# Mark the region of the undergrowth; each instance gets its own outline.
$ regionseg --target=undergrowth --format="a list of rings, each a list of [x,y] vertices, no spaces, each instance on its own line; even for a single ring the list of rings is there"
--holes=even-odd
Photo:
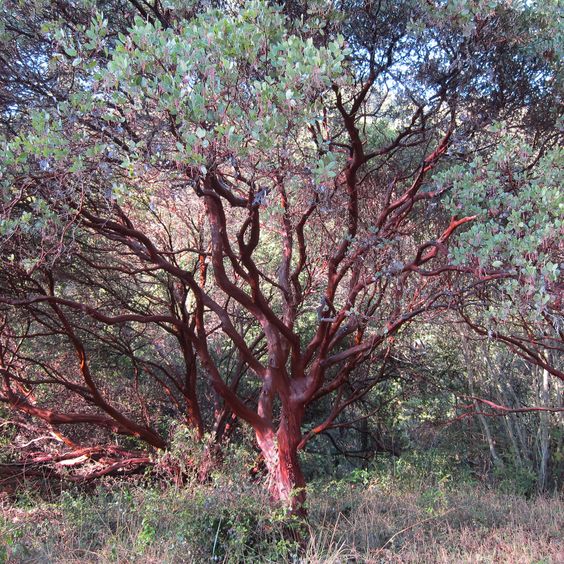
[[[450,473],[431,466],[425,480],[415,472],[417,461],[404,460],[392,473],[385,464],[368,471],[355,471],[346,479],[319,482],[312,485],[308,493],[308,524],[298,523],[280,510],[272,509],[260,486],[251,484],[237,476],[218,475],[205,485],[190,484],[181,488],[160,483],[132,483],[105,481],[93,492],[65,491],[47,502],[25,491],[11,499],[4,498],[0,520],[0,562],[58,562],[180,563],[191,562],[306,562],[313,563],[368,562],[425,562],[558,563],[564,561],[564,545],[561,539],[564,528],[564,506],[559,496],[527,497],[493,490],[467,480],[455,480]],[[289,531],[301,532],[305,546],[299,548]]]

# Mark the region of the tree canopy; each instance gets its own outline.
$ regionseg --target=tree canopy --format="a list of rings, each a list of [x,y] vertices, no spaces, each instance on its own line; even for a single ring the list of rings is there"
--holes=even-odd
[[[560,100],[562,32],[557,2],[525,3],[490,0],[303,3],[233,2],[36,2],[2,2],[2,133],[0,246],[1,400],[15,413],[49,425],[75,453],[84,447],[131,461],[126,445],[109,447],[108,433],[120,433],[145,443],[144,450],[168,448],[164,416],[186,423],[199,438],[210,431],[220,443],[237,419],[252,427],[274,497],[300,508],[305,494],[298,452],[398,368],[393,356],[411,330],[431,323],[461,327],[500,343],[553,376],[563,379],[556,352],[561,351],[562,165]]]

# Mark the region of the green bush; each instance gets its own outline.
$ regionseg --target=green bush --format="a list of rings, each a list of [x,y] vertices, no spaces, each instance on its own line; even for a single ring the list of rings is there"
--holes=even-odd
[[[436,449],[429,449],[424,451],[420,450],[409,451],[398,457],[385,454],[375,456],[369,468],[353,471],[348,479],[352,483],[366,483],[373,481],[383,488],[391,484],[409,489],[419,489],[422,485],[426,487],[448,487],[454,484],[476,484],[470,468],[461,461],[458,456],[447,451]]]
[[[282,511],[273,508],[257,487],[246,484],[238,490],[232,482],[228,486],[217,483],[183,488],[158,488],[109,483],[92,493],[66,492],[55,503],[36,506],[35,510],[58,517],[38,522],[15,523],[0,522],[1,556],[5,562],[17,557],[40,561],[57,561],[57,555],[67,554],[87,562],[94,553],[104,561],[150,560],[154,554],[167,554],[171,562],[193,561],[198,562],[214,561],[227,562],[278,561],[291,559],[298,551],[298,545],[287,532],[298,529],[302,525]]]
[[[536,492],[538,477],[533,470],[526,467],[511,463],[507,463],[502,466],[498,466],[494,468],[494,479],[497,488],[504,493],[513,494],[529,497]]]

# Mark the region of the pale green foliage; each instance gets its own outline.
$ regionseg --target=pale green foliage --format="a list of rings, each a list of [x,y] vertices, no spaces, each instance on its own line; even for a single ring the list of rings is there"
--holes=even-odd
[[[101,197],[133,203],[133,195],[145,204],[151,197],[148,185],[139,185],[144,175],[155,167],[170,171],[164,181],[171,181],[181,167],[199,176],[217,168],[233,173],[233,166],[249,172],[265,191],[284,174],[287,185],[298,190],[310,184],[326,182],[337,175],[336,156],[326,147],[323,156],[309,140],[308,127],[322,118],[332,84],[346,82],[345,59],[347,52],[342,36],[322,47],[316,47],[312,39],[290,34],[287,20],[277,8],[258,0],[228,14],[211,9],[192,19],[181,20],[168,30],[137,17],[128,34],[109,40],[105,15],[96,12],[90,24],[71,32],[65,28],[55,29],[53,22],[44,29],[58,43],[58,52],[49,63],[73,73],[75,85],[69,97],[48,111],[30,111],[30,127],[3,144],[0,176],[2,201],[8,203],[19,197],[13,178],[37,172],[64,176],[64,194],[53,194],[58,210],[63,195],[75,203],[93,190]],[[30,219],[15,212],[2,218],[0,235],[10,235],[17,229],[30,231]],[[40,235],[46,220],[55,215],[35,196],[33,214],[37,221],[34,232]],[[135,134],[124,130],[126,120],[139,127]],[[105,51],[107,64],[96,56]],[[272,205],[268,213],[279,211]]]
[[[90,25],[69,37],[65,29],[52,31],[60,50],[50,64],[72,67],[78,86],[67,101],[60,102],[50,113],[41,111],[31,114],[31,129],[2,144],[4,176],[12,166],[20,174],[35,169],[65,172],[67,186],[73,181],[79,184],[84,176],[100,175],[103,180],[97,184],[116,199],[128,192],[121,176],[124,169],[131,180],[152,166],[185,166],[201,175],[216,167],[251,167],[267,184],[290,158],[295,169],[320,183],[337,175],[335,156],[327,149],[320,159],[317,148],[305,141],[308,126],[322,119],[332,84],[346,82],[344,64],[347,51],[341,36],[324,47],[316,47],[311,39],[289,34],[286,18],[275,8],[260,1],[246,3],[243,9],[228,14],[211,9],[192,20],[183,20],[170,30],[137,17],[128,35],[120,35],[115,47],[107,44],[107,20],[98,12]],[[133,117],[152,134],[123,136],[122,122]],[[92,55],[104,48],[109,56],[108,66],[101,66]],[[108,136],[92,135],[94,127],[99,132],[109,132]],[[287,180],[289,184],[303,185],[303,180]],[[122,172],[114,168],[116,160],[121,162]],[[6,178],[6,191],[12,182]],[[167,130],[172,121],[173,134]]]
[[[343,73],[342,66],[345,54],[341,40],[334,41],[326,48],[316,48],[311,39],[304,40],[287,34],[284,16],[261,2],[251,2],[234,15],[210,11],[176,29],[166,30],[138,18],[129,35],[121,38],[107,67],[98,74],[100,96],[107,96],[117,105],[123,104],[126,95],[134,110],[139,111],[147,104],[155,104],[152,119],[174,119],[177,135],[174,146],[174,159],[190,166],[198,164],[202,170],[224,163],[230,158],[252,158],[253,165],[263,161],[262,167],[268,169],[276,152],[285,151],[289,157],[288,135],[298,135],[310,123],[320,118],[324,93]],[[120,122],[119,112],[108,107],[102,119]],[[142,142],[133,148],[140,153],[146,149]]]
[[[564,200],[561,188],[564,180],[563,151],[558,145],[546,151],[532,169],[529,165],[535,160],[538,153],[522,139],[513,137],[499,124],[491,128],[491,134],[496,143],[494,152],[486,156],[478,155],[468,165],[452,167],[438,175],[437,180],[440,186],[450,182],[452,187],[446,203],[451,212],[458,215],[477,215],[476,219],[457,237],[457,244],[450,249],[451,261],[455,264],[475,264],[480,272],[492,274],[502,272],[511,274],[512,278],[504,282],[504,288],[515,304],[522,302],[523,310],[530,311],[531,301],[537,314],[542,313],[550,298],[550,293],[560,274],[560,267],[555,253],[558,247],[558,241],[563,234]]]

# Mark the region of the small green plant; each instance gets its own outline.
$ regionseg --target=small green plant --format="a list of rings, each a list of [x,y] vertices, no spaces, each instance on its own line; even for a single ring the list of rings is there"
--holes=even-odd
[[[141,528],[137,537],[137,541],[142,553],[144,548],[152,544],[155,540],[157,534],[157,530],[153,524],[145,516],[142,521]]]
[[[424,508],[425,512],[431,515],[435,515],[443,511],[446,501],[445,490],[439,487],[431,487],[422,491],[419,497],[419,505]]]
[[[532,495],[536,492],[537,479],[537,475],[532,469],[514,464],[505,464],[494,469],[494,479],[499,490],[505,493],[514,494],[527,497]]]

